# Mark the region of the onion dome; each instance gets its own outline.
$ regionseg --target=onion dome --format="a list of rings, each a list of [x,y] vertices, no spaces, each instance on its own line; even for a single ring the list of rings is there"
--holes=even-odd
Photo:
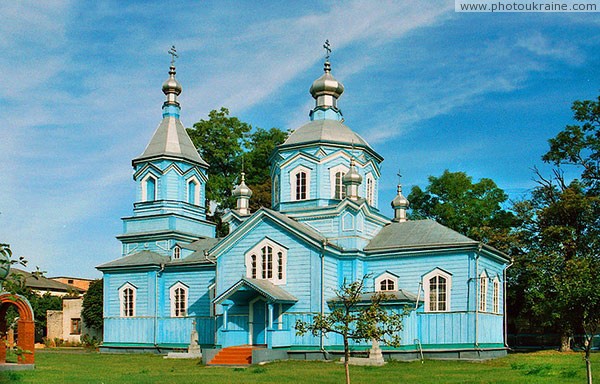
[[[399,222],[403,222],[407,220],[406,215],[406,211],[409,206],[409,201],[402,193],[402,185],[398,183],[397,196],[392,200],[391,205],[394,210],[394,217],[393,221]]]
[[[246,197],[250,198],[251,197],[253,193],[251,189],[245,184],[245,174],[243,171],[241,174],[241,179],[240,184],[236,186],[236,188],[232,191],[232,195],[236,197]]]
[[[358,172],[355,166],[354,158],[352,158],[350,162],[350,168],[348,172],[342,177],[342,182],[345,187],[346,195],[349,199],[356,200],[359,198],[358,191],[359,186],[362,182],[363,178]]]
[[[331,74],[331,66],[328,60],[324,64],[324,74],[316,80],[313,83],[309,90],[311,94],[317,101],[317,106],[331,106],[336,107],[335,101],[339,98],[344,91],[344,87],[342,83],[336,80]],[[327,101],[334,101],[330,105]],[[330,100],[332,96],[335,100]],[[330,96],[330,98],[324,97],[325,96]]]
[[[241,180],[238,186],[232,191],[232,195],[237,198],[237,204],[236,204],[238,212],[242,215],[250,215],[249,200],[252,195],[252,191],[245,183],[245,173],[241,171]]]
[[[177,100],[177,96],[181,94],[182,90],[181,84],[175,79],[176,69],[173,62],[170,67],[169,74],[169,78],[163,83],[162,88],[163,93],[167,96],[167,100],[164,104],[178,104]]]

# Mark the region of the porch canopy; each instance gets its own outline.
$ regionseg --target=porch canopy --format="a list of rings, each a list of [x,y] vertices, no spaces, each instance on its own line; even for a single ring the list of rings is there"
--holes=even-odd
[[[279,286],[277,286],[267,280],[255,279],[244,277],[212,301],[216,304],[222,304],[226,299],[236,304],[240,304],[247,303],[258,294],[266,298],[269,303],[293,304],[297,302],[298,299]]]

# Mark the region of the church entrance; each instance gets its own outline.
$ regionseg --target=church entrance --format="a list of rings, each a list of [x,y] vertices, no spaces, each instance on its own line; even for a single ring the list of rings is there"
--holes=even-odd
[[[266,302],[264,298],[260,297],[251,302],[249,307],[250,337],[250,345],[267,345],[266,335],[267,317]]]

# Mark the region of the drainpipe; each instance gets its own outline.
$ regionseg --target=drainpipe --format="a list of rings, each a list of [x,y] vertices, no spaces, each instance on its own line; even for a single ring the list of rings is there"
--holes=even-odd
[[[157,334],[158,320],[157,322],[158,314],[158,278],[160,273],[161,275],[165,267],[165,264],[160,263],[160,268],[155,274],[155,303],[154,324],[154,339],[153,341],[154,347],[158,349],[157,340]]]
[[[514,259],[512,257],[511,260],[509,264],[504,268],[503,273],[503,317],[504,319],[503,323],[504,329],[504,344],[507,349],[508,347],[508,342],[507,335],[508,331],[507,326],[507,302],[506,298],[507,292],[506,287],[507,289],[507,269],[511,267],[514,263]]]
[[[480,255],[482,248],[482,244],[481,241],[478,245],[476,260],[476,271],[475,278],[476,286],[475,293],[476,291],[475,304],[476,315],[475,318],[475,344],[476,348],[479,348],[478,337],[478,325],[479,307],[480,303],[479,302],[480,298],[479,295],[480,281],[479,277],[478,266]]]
[[[320,258],[321,258],[321,291],[320,312],[322,318],[324,315],[324,268],[325,264],[324,262],[325,252],[325,248],[327,244],[327,240],[325,238],[322,242],[322,246]],[[328,354],[324,349],[324,336],[322,331],[320,334],[320,349],[323,353]]]

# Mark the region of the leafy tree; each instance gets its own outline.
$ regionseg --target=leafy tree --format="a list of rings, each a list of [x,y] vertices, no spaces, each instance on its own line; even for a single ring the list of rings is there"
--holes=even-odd
[[[429,176],[429,184],[424,191],[418,186],[413,187],[408,197],[411,205],[410,217],[414,219],[432,219],[464,235],[491,245],[505,252],[510,253],[515,245],[515,239],[512,235],[511,229],[515,224],[515,218],[512,213],[503,209],[502,204],[506,202],[509,197],[491,179],[483,178],[478,183],[473,183],[472,178],[463,172],[451,172],[447,170],[439,177]]]
[[[586,188],[588,188],[596,194],[600,193],[600,95],[596,101],[592,100],[575,101],[572,106],[575,120],[584,124],[578,125],[569,125],[555,137],[549,140],[550,150],[541,158],[546,162],[552,163],[557,166],[566,165],[574,165],[582,169],[581,178]]]
[[[86,326],[86,327],[100,331],[103,329],[103,279],[95,280],[89,285],[88,289],[83,296],[82,309],[82,318]]]
[[[349,363],[350,354],[348,341],[353,340],[357,342],[376,340],[392,346],[397,346],[401,343],[399,333],[402,329],[402,321],[404,314],[386,310],[380,305],[388,298],[384,292],[378,292],[373,295],[370,303],[365,304],[362,299],[364,284],[369,275],[365,275],[361,280],[350,283],[344,282],[341,288],[335,292],[337,297],[331,312],[314,316],[312,324],[298,319],[295,326],[297,335],[303,335],[309,332],[316,337],[320,334],[336,333],[342,336],[344,345],[344,360],[346,383],[350,384]]]
[[[252,211],[256,211],[261,207],[271,208],[271,193],[272,181],[270,173],[269,159],[276,147],[281,144],[286,140],[288,133],[276,128],[272,128],[268,130],[257,128],[254,132],[250,134],[246,143],[246,147],[248,151],[244,156],[244,161],[247,183],[253,192],[250,202],[250,207]]]

